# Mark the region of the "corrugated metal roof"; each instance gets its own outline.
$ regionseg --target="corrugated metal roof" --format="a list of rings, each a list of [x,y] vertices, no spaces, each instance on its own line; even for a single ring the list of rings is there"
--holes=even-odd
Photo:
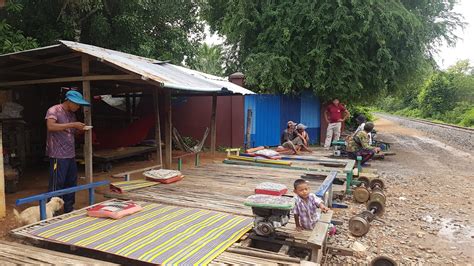
[[[73,50],[93,56],[105,61],[142,76],[145,79],[149,79],[161,83],[166,88],[206,93],[221,92],[225,92],[237,94],[254,94],[253,92],[235,84],[230,82],[223,78],[207,74],[161,61],[138,56],[95,46],[74,42],[61,40],[60,42],[67,47]]]

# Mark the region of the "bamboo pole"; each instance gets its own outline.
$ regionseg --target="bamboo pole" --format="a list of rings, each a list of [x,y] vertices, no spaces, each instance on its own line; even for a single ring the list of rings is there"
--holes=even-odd
[[[92,156],[93,152],[92,145],[92,130],[87,130],[84,134],[85,138],[84,149],[85,175],[89,183],[93,183],[93,160]],[[85,80],[82,82],[83,90],[83,95],[85,100],[91,103],[90,82],[91,81]],[[82,55],[81,62],[82,73],[83,77],[87,76],[90,70],[89,67],[89,57],[86,55]],[[86,125],[92,125],[91,112],[91,107],[84,106],[84,121]]]

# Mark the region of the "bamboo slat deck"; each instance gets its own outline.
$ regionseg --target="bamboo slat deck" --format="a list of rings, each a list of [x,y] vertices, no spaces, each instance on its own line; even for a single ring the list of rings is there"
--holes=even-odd
[[[181,182],[165,185],[160,185],[134,190],[123,194],[107,193],[105,197],[137,200],[182,206],[206,209],[241,215],[252,216],[251,208],[244,206],[243,203],[246,197],[252,195],[257,184],[264,182],[274,182],[283,184],[288,187],[288,194],[293,195],[293,182],[306,173],[315,173],[325,177],[328,172],[313,172],[300,170],[254,167],[236,165],[218,164],[207,164],[196,168],[180,171],[186,176]],[[310,181],[312,189],[315,192],[322,183],[324,179],[316,179]]]
[[[36,247],[12,242],[0,241],[0,265],[60,265],[119,265],[106,262],[69,254]]]

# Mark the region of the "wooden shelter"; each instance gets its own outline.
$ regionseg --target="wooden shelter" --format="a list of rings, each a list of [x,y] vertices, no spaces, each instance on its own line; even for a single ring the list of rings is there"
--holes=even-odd
[[[156,112],[156,141],[158,163],[166,168],[171,168],[172,136],[172,116],[171,99],[173,95],[213,95],[210,129],[211,141],[211,152],[216,150],[216,125],[215,120],[217,99],[217,95],[254,94],[252,92],[221,78],[171,64],[167,62],[142,57],[85,44],[68,41],[59,41],[59,44],[10,54],[0,55],[0,90],[20,90],[25,87],[40,86],[47,84],[54,84],[55,88],[74,85],[80,87],[86,100],[90,101],[96,95],[142,92],[146,92],[153,95],[154,108]],[[93,171],[92,162],[92,131],[86,131],[84,148],[85,174],[88,181],[92,182]],[[164,160],[162,159],[159,102],[164,105],[164,139],[165,145]],[[3,176],[0,172],[0,206],[0,217],[4,216],[3,190]],[[90,107],[84,107],[84,122],[89,126],[92,120],[92,111]]]

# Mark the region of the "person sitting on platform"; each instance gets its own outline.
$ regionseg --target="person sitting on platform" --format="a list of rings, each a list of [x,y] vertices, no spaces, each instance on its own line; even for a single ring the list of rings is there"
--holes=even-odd
[[[300,145],[300,149],[308,152],[312,152],[309,148],[309,136],[307,132],[305,130],[307,127],[303,124],[301,123],[296,126],[296,134],[297,136],[293,142],[295,145],[295,142],[299,144]]]
[[[347,150],[349,159],[356,159],[358,155],[362,157],[361,165],[365,165],[367,161],[369,161],[376,153],[380,152],[380,148],[376,147],[369,146],[369,138],[368,134],[373,131],[374,125],[372,122],[366,122],[363,130],[359,132],[351,138],[348,144]]]
[[[313,193],[310,192],[309,182],[303,179],[297,179],[294,183],[295,202],[295,206],[293,210],[295,221],[297,231],[306,230],[311,230],[315,227],[316,223],[319,219],[319,214],[317,211],[318,207],[323,212],[327,212],[329,209],[324,205],[322,200]]]
[[[281,146],[277,148],[277,151],[282,154],[297,154],[300,148],[294,145],[293,141],[296,137],[295,128],[296,124],[292,121],[288,121],[287,123],[287,127],[283,132],[281,138]]]
[[[362,114],[358,116],[357,115],[356,122],[357,122],[359,126],[358,127],[353,134],[354,137],[359,131],[363,131],[364,129],[365,123],[367,122],[367,118],[363,115]]]

